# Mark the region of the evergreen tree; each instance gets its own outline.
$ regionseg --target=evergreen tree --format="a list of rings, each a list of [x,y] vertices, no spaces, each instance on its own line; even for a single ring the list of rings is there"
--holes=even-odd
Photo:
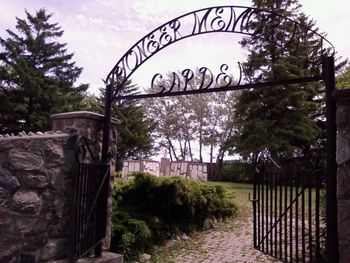
[[[254,160],[262,151],[275,159],[302,155],[309,151],[320,134],[320,129],[316,121],[321,109],[320,104],[317,100],[319,84],[312,83],[299,85],[287,85],[244,91],[239,95],[235,107],[236,135],[229,140],[231,151]],[[254,83],[263,80],[274,81],[306,77],[319,72],[319,64],[313,62],[314,56],[321,53],[321,44],[306,28],[315,28],[315,23],[300,12],[300,6],[297,0],[254,0],[253,3],[255,7],[271,11],[274,13],[261,12],[257,13],[256,20],[249,24],[250,29],[255,31],[256,35],[244,38],[241,42],[242,47],[249,51],[247,61],[244,65],[244,73],[248,80]],[[282,17],[288,17],[300,23],[295,31],[295,22]]]
[[[144,107],[142,101],[138,100],[118,100],[112,105],[112,116],[117,118],[119,122],[117,132],[117,162],[116,166],[117,170],[122,170],[122,160],[131,159],[137,159],[148,158],[153,152],[154,148],[153,144],[154,140],[152,135],[156,125],[154,121],[146,116]],[[123,89],[119,91],[118,95],[129,95],[134,94],[140,89],[129,79],[124,85]]]
[[[45,130],[49,129],[49,118],[50,114],[60,112],[74,110],[82,98],[82,96],[88,87],[88,85],[73,86],[83,69],[76,66],[72,60],[73,54],[67,52],[66,45],[56,41],[62,36],[63,32],[57,23],[49,23],[52,14],[47,14],[44,9],[40,9],[34,16],[26,11],[26,19],[16,18],[17,22],[16,27],[17,33],[7,29],[8,39],[0,38],[0,97],[1,101],[0,112],[0,133]]]
[[[350,63],[348,64],[347,64],[345,68],[340,73],[337,77],[336,80],[336,88],[339,89],[350,89]]]

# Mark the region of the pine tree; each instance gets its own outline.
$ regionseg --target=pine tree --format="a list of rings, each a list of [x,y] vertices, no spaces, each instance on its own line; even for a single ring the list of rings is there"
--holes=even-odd
[[[319,84],[312,83],[300,85],[286,85],[274,87],[270,87],[242,92],[238,98],[236,105],[235,119],[237,131],[235,135],[231,140],[231,151],[253,159],[260,153],[264,152],[274,158],[290,157],[302,154],[309,150],[320,134],[320,129],[317,124],[316,117],[320,110],[320,106],[316,99],[318,92]],[[312,28],[317,31],[315,23],[300,12],[300,6],[297,0],[253,0],[254,7],[271,11],[274,13],[259,12],[256,17],[256,21],[249,23],[250,30],[255,30],[256,35],[244,38],[241,42],[242,47],[249,51],[247,61],[244,65],[244,72],[248,80],[254,83],[262,80],[273,81],[306,77],[319,72],[319,64],[313,63],[314,55],[321,53],[321,43],[310,34],[313,34],[304,28]],[[282,17],[288,17],[298,22],[299,26],[295,32],[295,22]]]
[[[65,111],[74,110],[88,87],[88,85],[73,86],[83,69],[76,66],[72,60],[73,54],[67,52],[66,45],[56,41],[63,35],[63,31],[58,25],[58,23],[49,23],[52,14],[47,14],[44,9],[40,9],[34,16],[26,11],[26,19],[16,18],[17,22],[16,26],[17,32],[7,30],[8,35],[8,39],[0,38],[0,46],[2,50],[0,54],[0,97],[1,101],[0,112],[0,133],[26,131],[32,131],[45,130],[49,129],[49,118],[50,114]]]
[[[149,157],[154,149],[153,141],[154,141],[152,134],[156,125],[154,121],[147,116],[146,117],[144,106],[142,105],[142,101],[132,100],[117,100],[112,106],[112,116],[117,118],[119,122],[117,136],[117,162],[116,166],[117,170],[121,170],[122,160],[131,159],[140,159]],[[124,85],[123,89],[119,91],[118,96],[136,94],[139,89],[130,79]]]

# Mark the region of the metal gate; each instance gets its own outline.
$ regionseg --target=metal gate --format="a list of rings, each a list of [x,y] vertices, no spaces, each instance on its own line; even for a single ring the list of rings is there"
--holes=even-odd
[[[76,206],[75,213],[75,225],[74,248],[74,255],[75,259],[82,257],[91,252],[95,247],[95,255],[101,255],[101,243],[105,237],[106,229],[106,220],[107,208],[108,190],[110,167],[109,165],[97,163],[85,138],[81,136],[79,136],[76,142],[76,150],[77,160],[79,163],[79,168],[75,183],[75,202]],[[83,163],[89,161],[89,163]]]
[[[253,204],[254,238],[254,247],[263,252],[284,262],[325,262],[325,200],[325,192],[322,187],[324,181],[319,172],[312,170],[299,170],[303,166],[298,167],[299,171],[293,171],[290,169],[282,169],[266,165],[257,169],[254,180]]]
[[[326,223],[327,233],[326,242],[328,262],[339,262],[337,215],[336,176],[337,168],[335,151],[336,147],[336,108],[332,93],[335,89],[334,55],[335,51],[333,45],[322,35],[304,25],[268,10],[238,6],[214,6],[193,11],[175,18],[161,25],[147,34],[132,46],[117,62],[106,78],[105,106],[102,153],[101,161],[106,164],[108,156],[109,148],[109,137],[112,105],[115,101],[216,92],[223,92],[231,90],[244,90],[266,88],[273,88],[277,86],[284,85],[323,81],[325,88],[327,152],[326,170],[327,178],[327,200]],[[232,33],[258,37],[261,30],[251,30],[250,23],[261,23],[257,18],[262,15],[266,17],[265,21],[271,21],[277,16],[285,20],[294,28],[293,32],[273,38],[277,42],[276,46],[283,48],[292,44],[296,49],[306,44],[299,33],[304,32],[312,36],[317,47],[308,46],[303,61],[315,68],[302,77],[291,77],[295,74],[289,74],[291,78],[282,79],[257,78],[255,83],[245,72],[238,61],[238,74],[236,82],[227,72],[228,66],[224,63],[220,68],[220,73],[215,77],[208,68],[203,67],[199,69],[203,76],[202,85],[188,85],[195,73],[189,69],[183,70],[180,76],[173,71],[171,82],[166,85],[152,85],[163,78],[162,74],[155,74],[151,82],[151,89],[141,89],[131,92],[124,88],[134,72],[149,59],[163,49],[183,39],[194,36],[211,33]],[[304,174],[296,173],[292,174],[286,171],[272,175],[264,172],[257,176],[255,185],[254,198],[255,246],[260,249],[287,262],[299,261],[299,252],[303,251],[301,261],[316,261],[322,258],[320,226],[320,194],[319,189],[320,179],[314,178],[310,179]],[[284,23],[262,23],[262,27],[268,27],[273,32],[283,32]],[[206,85],[204,78],[209,75],[210,83]],[[290,51],[281,53],[287,57]],[[307,199],[310,191],[312,198]],[[310,208],[313,213],[307,213]]]

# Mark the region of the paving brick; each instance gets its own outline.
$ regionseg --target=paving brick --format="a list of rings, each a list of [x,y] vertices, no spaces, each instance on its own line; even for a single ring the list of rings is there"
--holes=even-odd
[[[215,229],[205,234],[201,247],[195,250],[184,251],[173,260],[174,262],[181,263],[237,263],[255,263],[260,262],[258,263],[281,262],[253,248],[253,227],[251,217],[248,220],[240,221],[234,224],[234,225],[229,231],[220,229]]]

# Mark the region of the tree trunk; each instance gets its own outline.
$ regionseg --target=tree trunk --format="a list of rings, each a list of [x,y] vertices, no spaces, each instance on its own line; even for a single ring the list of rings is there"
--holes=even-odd
[[[202,129],[202,122],[200,122],[199,137],[199,162],[203,162],[202,151],[202,146],[203,144],[202,139],[203,141],[202,134],[203,130]]]
[[[168,137],[167,139],[169,146],[173,153],[175,160],[178,161],[178,158],[176,154],[175,150],[171,141]]]
[[[189,151],[190,157],[191,162],[193,162],[193,153],[192,152],[190,140],[188,140]]]

